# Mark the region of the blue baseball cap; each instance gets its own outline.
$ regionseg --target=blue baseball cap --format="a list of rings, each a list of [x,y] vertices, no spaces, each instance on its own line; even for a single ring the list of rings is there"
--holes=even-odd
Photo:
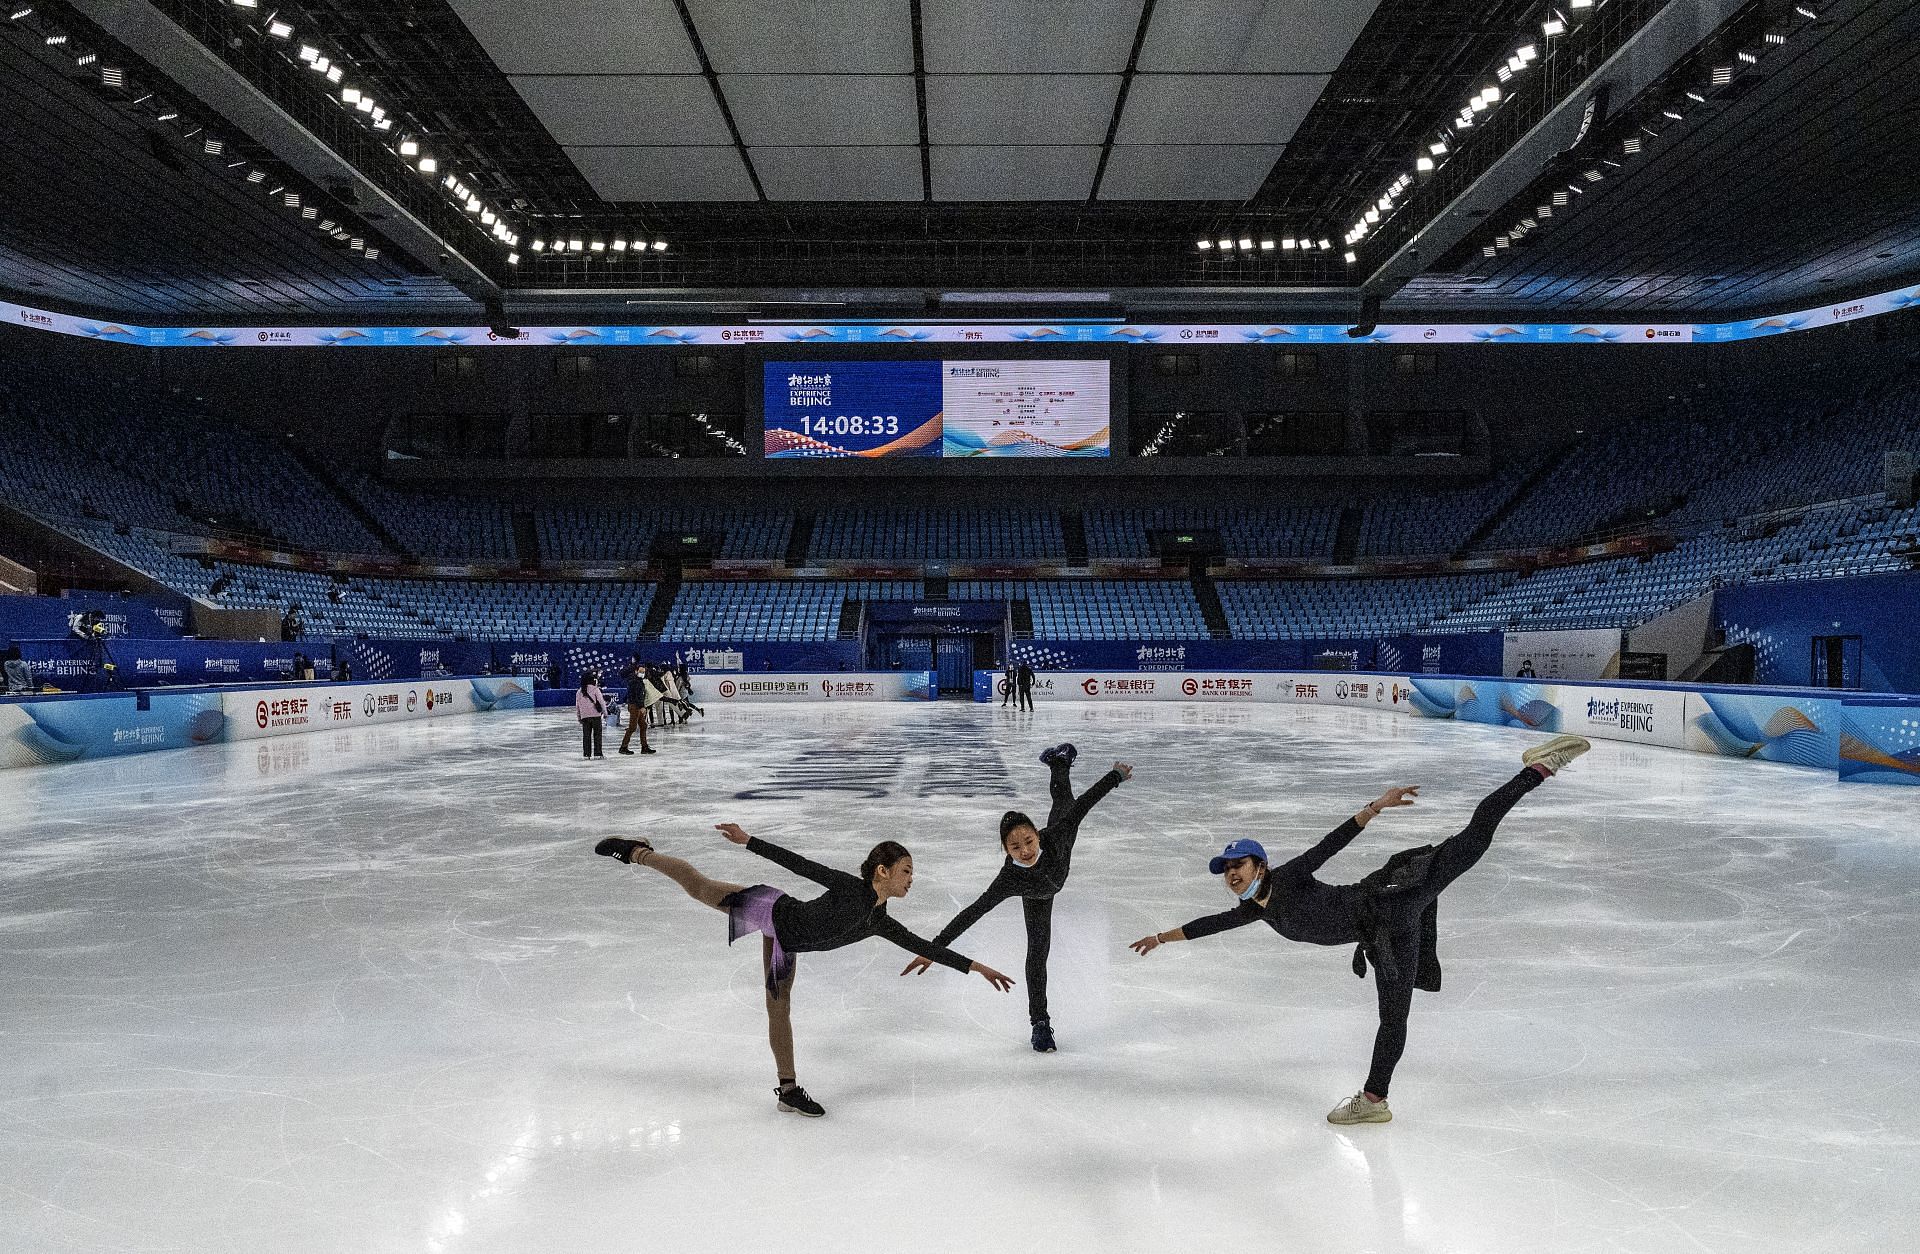
[[[1267,861],[1267,856],[1263,846],[1258,842],[1248,839],[1238,839],[1228,844],[1219,856],[1212,858],[1209,863],[1210,873],[1218,875],[1223,873],[1228,862],[1245,857],[1257,858],[1263,862]]]

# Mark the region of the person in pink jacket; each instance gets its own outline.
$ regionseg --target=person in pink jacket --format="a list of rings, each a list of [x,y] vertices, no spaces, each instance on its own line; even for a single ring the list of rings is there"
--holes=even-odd
[[[602,747],[603,721],[606,709],[606,699],[598,684],[598,675],[592,671],[584,671],[575,699],[574,709],[581,726],[583,758],[598,759],[603,757]]]

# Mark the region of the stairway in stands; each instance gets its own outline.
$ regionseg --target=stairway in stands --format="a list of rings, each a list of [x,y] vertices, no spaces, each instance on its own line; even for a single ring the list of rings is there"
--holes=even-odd
[[[1531,493],[1533,489],[1560,467],[1572,454],[1578,446],[1578,441],[1569,440],[1541,462],[1535,471],[1522,480],[1509,497],[1490,513],[1454,553],[1454,557],[1463,557],[1474,552],[1491,536]]]
[[[1342,508],[1338,521],[1331,559],[1334,565],[1351,565],[1355,560],[1360,539],[1363,510],[1355,505]]]
[[[520,568],[525,571],[539,570],[543,562],[532,509],[522,507],[513,509],[512,522],[516,551]]]
[[[640,636],[649,639],[657,638],[663,633],[682,582],[682,571],[678,561],[668,559],[664,576],[656,587],[645,619],[640,629]]]
[[[785,565],[790,569],[806,566],[815,516],[810,513],[796,513],[784,558]]]
[[[327,465],[296,441],[282,438],[279,445],[324,488],[384,546],[392,553],[409,562],[419,561],[418,555],[405,545],[369,510],[336,479]]]
[[[1197,567],[1192,576],[1191,585],[1196,600],[1202,612],[1211,639],[1231,639],[1231,629],[1214,582],[1196,562]]]
[[[1060,522],[1068,566],[1077,568],[1087,566],[1089,560],[1083,512],[1076,509],[1061,511]]]

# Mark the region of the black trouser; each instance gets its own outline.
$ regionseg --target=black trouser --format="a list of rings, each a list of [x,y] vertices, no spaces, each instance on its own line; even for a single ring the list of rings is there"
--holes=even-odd
[[[1047,965],[1050,952],[1053,897],[1021,899],[1027,936],[1025,973],[1031,1022],[1037,1024],[1049,1018],[1047,995]],[[1056,846],[1056,856],[1060,859],[1062,888],[1069,868],[1071,850],[1077,831],[1071,828],[1056,829],[1056,825],[1075,797],[1070,784],[1070,768],[1065,762],[1055,761],[1050,766],[1050,809],[1047,822],[1048,840]]]
[[[628,751],[635,732],[639,732],[643,751],[649,748],[646,726],[646,712],[644,706],[628,702],[626,709],[626,729],[619,748],[623,751]]]
[[[1033,710],[1032,693],[1031,685],[1023,685],[1018,688],[1018,700],[1017,709]]]
[[[583,757],[594,758],[603,756],[602,749],[603,718],[597,716],[581,719]]]
[[[1017,688],[1015,680],[1009,676],[1004,681],[1001,704],[1003,707],[1014,700]]]
[[[1487,852],[1498,824],[1521,798],[1542,782],[1543,777],[1529,766],[1480,802],[1466,828],[1437,846],[1423,887],[1381,904],[1382,919],[1389,928],[1395,971],[1391,980],[1377,962],[1374,971],[1380,1022],[1364,1090],[1379,1098],[1386,1098],[1392,1075],[1405,1050],[1408,1024],[1421,948],[1420,915],[1448,885],[1476,863]]]

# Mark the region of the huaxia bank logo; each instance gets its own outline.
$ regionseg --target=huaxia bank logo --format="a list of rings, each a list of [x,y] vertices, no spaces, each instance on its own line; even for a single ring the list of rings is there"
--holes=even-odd
[[[1587,709],[1587,719],[1590,726],[1602,726],[1653,735],[1655,712],[1653,703],[1618,699],[1609,701],[1590,697]]]

